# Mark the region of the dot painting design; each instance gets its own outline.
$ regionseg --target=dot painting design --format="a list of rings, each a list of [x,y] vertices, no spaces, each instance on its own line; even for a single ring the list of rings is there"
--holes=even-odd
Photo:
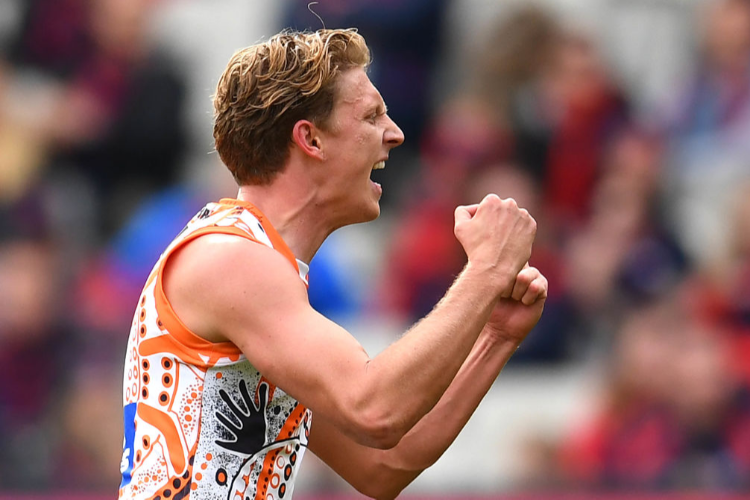
[[[187,498],[282,499],[291,497],[295,477],[307,444],[312,416],[310,411],[265,379],[234,346],[223,348],[199,340],[181,324],[161,292],[161,273],[167,258],[188,237],[196,231],[222,232],[239,235],[279,250],[283,244],[261,215],[254,208],[221,203],[208,205],[198,218],[194,218],[164,253],[149,277],[136,307],[129,335],[123,384],[125,423],[125,443],[121,465],[123,479],[120,489],[120,498],[181,500]]]

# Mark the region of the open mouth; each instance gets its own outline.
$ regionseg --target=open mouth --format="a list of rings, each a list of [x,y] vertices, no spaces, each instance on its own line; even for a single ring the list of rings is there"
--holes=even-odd
[[[385,169],[385,159],[376,163],[372,166],[370,179],[371,185],[373,189],[377,194],[379,199],[382,194],[383,190],[381,184],[377,181],[381,178],[381,174],[379,173]]]
[[[376,171],[384,170],[385,168],[385,161],[383,160],[378,162],[373,165],[371,172],[371,178],[374,182],[375,181],[381,176],[378,172],[376,175]]]

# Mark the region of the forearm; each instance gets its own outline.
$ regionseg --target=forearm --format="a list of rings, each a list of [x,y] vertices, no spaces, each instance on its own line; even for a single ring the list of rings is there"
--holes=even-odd
[[[482,334],[438,404],[408,432],[395,448],[383,452],[383,460],[389,470],[398,472],[394,486],[401,489],[411,482],[418,474],[438,460],[459,434],[497,378],[502,369],[518,347],[517,343],[507,342],[499,343]]]
[[[451,444],[465,425],[511,355],[515,352],[517,344],[511,342],[497,343],[483,334],[475,345],[448,389],[435,407],[410,430],[394,448],[387,450],[377,450],[360,444],[345,436],[332,422],[317,418],[313,426],[310,441],[310,449],[322,459],[349,483],[365,495],[380,499],[394,498],[424,470],[435,462]]]
[[[484,276],[467,266],[443,299],[430,314],[417,324],[404,337],[369,362],[368,373],[376,383],[381,400],[379,406],[389,413],[404,432],[410,429],[429,411],[435,406],[451,383],[469,354],[488,318],[497,298]]]

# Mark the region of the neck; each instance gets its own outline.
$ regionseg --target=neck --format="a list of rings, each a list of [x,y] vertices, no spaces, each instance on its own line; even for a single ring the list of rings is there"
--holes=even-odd
[[[323,241],[336,229],[321,216],[322,212],[316,199],[315,190],[308,186],[290,178],[291,176],[280,173],[271,184],[262,186],[250,185],[241,186],[238,195],[238,199],[252,203],[264,214],[286,243],[297,259],[309,264]]]

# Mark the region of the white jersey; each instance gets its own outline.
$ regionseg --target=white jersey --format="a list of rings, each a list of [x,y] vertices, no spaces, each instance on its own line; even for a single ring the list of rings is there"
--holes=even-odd
[[[264,378],[233,343],[212,343],[191,332],[177,317],[164,293],[162,281],[165,262],[176,249],[199,236],[210,233],[234,234],[271,247],[283,254],[300,273],[300,278],[307,283],[307,267],[296,260],[290,250],[264,216],[252,204],[227,199],[208,205],[195,216],[161,256],[144,287],[131,328],[126,357],[123,392],[125,437],[119,498],[144,500],[217,499],[291,499],[294,481],[307,444],[312,416],[311,411]]]

